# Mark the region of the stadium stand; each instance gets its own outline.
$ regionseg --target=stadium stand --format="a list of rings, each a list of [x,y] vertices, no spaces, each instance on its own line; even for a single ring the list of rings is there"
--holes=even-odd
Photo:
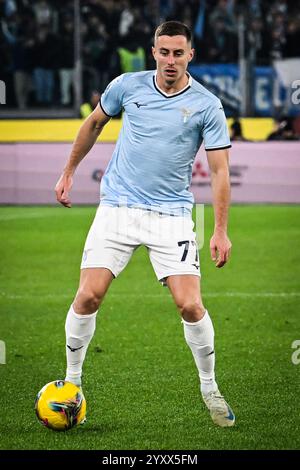
[[[10,111],[18,111],[21,117],[31,117],[28,110],[38,117],[80,117],[80,105],[88,101],[93,90],[101,92],[110,80],[123,70],[134,67],[131,56],[125,51],[136,51],[139,62],[138,67],[155,68],[151,53],[152,38],[150,33],[160,21],[176,19],[186,22],[193,30],[196,55],[191,67],[197,79],[221,97],[228,115],[235,115],[240,111],[241,102],[239,66],[242,54],[250,68],[250,75],[245,79],[254,98],[247,105],[247,113],[242,115],[276,117],[280,114],[297,115],[297,110],[288,104],[286,69],[295,70],[299,66],[300,10],[300,1],[278,0],[269,1],[263,0],[249,1],[229,0],[191,0],[187,2],[180,0],[126,0],[121,2],[116,0],[70,0],[63,2],[56,0],[1,0],[0,5],[0,49],[1,55],[0,78],[6,85],[6,107],[0,109],[2,117],[9,111],[8,117],[15,116]],[[75,101],[76,64],[74,39],[76,35],[76,1],[80,6],[80,52],[82,85],[80,103]],[[244,29],[241,37],[240,30],[242,22]],[[244,53],[240,51],[242,40]]]

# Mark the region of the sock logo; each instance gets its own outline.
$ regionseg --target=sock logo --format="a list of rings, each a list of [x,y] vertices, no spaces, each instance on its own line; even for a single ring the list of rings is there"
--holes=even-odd
[[[211,352],[206,355],[209,356],[213,354],[214,354],[214,350],[211,351]]]
[[[71,352],[74,352],[83,348],[83,346],[81,346],[77,348],[73,348],[68,345],[67,344],[67,348],[69,348]]]

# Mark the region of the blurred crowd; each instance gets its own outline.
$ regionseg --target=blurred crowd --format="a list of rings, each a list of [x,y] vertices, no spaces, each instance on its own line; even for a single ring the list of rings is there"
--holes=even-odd
[[[269,1],[263,0],[111,0],[80,0],[84,100],[88,100],[93,90],[102,90],[111,79],[122,72],[155,68],[151,53],[153,31],[160,22],[174,19],[183,21],[190,26],[194,34],[194,43],[197,52],[194,60],[198,63],[236,63],[238,59],[238,33],[242,12],[245,19],[245,50],[248,57],[256,64],[269,66],[275,58],[300,57],[300,1],[278,0]],[[0,0],[0,78],[7,84],[8,102],[21,109],[28,107],[71,106],[74,99],[74,0]]]
[[[271,132],[267,135],[266,140],[269,141],[300,141],[300,118],[298,117],[280,116],[273,120],[273,128]],[[243,130],[242,122],[238,116],[234,116],[231,123],[229,127],[230,133],[230,137],[231,141],[250,142],[245,136]]]

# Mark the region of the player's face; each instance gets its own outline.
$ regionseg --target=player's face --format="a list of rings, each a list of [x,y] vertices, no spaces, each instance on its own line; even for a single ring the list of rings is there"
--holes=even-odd
[[[152,52],[157,66],[157,75],[158,83],[162,82],[169,86],[184,85],[186,80],[186,76],[185,74],[188,64],[192,60],[194,53],[194,49],[191,48],[191,44],[184,35],[171,36],[163,35],[158,37],[155,43],[155,47],[152,48]]]

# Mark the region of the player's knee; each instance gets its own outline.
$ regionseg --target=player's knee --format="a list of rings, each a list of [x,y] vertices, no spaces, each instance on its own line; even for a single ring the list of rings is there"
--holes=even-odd
[[[183,302],[179,307],[180,312],[184,320],[188,322],[194,322],[198,321],[204,316],[205,310],[205,309],[201,301],[190,301],[186,302]]]
[[[92,313],[98,310],[99,307],[101,303],[103,296],[100,291],[99,293],[95,292],[91,290],[81,289],[79,289],[74,302],[74,310],[79,312],[77,313]]]

